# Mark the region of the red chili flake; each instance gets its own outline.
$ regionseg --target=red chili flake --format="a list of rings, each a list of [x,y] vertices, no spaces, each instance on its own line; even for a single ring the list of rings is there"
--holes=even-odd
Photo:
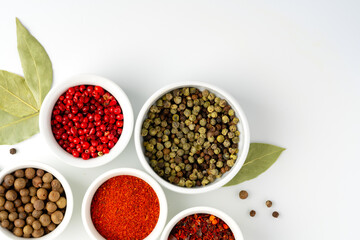
[[[230,240],[236,240],[231,230],[225,222],[221,219],[213,215],[205,214],[195,214],[186,217],[179,221],[172,230],[167,240]]]
[[[160,209],[158,197],[150,185],[141,179],[133,176],[124,175],[115,177],[108,180],[99,187],[92,200],[91,209],[91,216],[94,226],[101,235],[108,240],[116,240],[120,239],[125,240],[132,240],[143,239],[149,235],[155,227],[158,220]]]

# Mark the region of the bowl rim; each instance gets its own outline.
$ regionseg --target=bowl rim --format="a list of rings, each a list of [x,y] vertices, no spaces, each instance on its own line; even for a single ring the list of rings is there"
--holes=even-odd
[[[164,229],[160,238],[160,240],[168,240],[168,237],[170,233],[173,228],[179,221],[185,217],[195,214],[211,214],[223,220],[229,227],[232,231],[236,240],[243,240],[243,237],[242,232],[239,226],[229,215],[222,211],[218,209],[210,207],[204,206],[198,206],[196,207],[192,207],[184,210],[175,215],[167,224]]]
[[[167,219],[168,209],[166,196],[158,182],[154,179],[148,174],[140,170],[132,168],[118,168],[106,172],[97,177],[88,188],[83,198],[81,212],[82,221],[86,231],[90,237],[94,240],[104,240],[104,238],[98,233],[93,224],[91,218],[90,212],[91,202],[94,195],[99,187],[105,182],[109,179],[116,176],[124,175],[128,175],[136,177],[141,179],[150,185],[153,189],[157,195],[159,201],[160,207],[160,211],[158,221],[153,230],[144,240],[154,240],[158,238],[162,232],[165,225]]]
[[[215,190],[221,187],[231,180],[238,172],[245,161],[247,156],[250,144],[250,132],[247,119],[245,113],[235,99],[228,93],[222,89],[214,85],[208,83],[197,81],[185,81],[170,84],[163,87],[158,90],[149,97],[143,105],[139,113],[135,124],[134,137],[136,151],[142,165],[148,173],[156,179],[160,184],[168,189],[179,193],[188,194],[199,194]],[[234,166],[223,176],[212,183],[205,186],[194,188],[188,188],[177,186],[168,182],[156,174],[156,172],[152,169],[144,155],[142,144],[141,129],[144,118],[148,110],[155,101],[161,97],[161,96],[170,91],[182,87],[199,87],[208,89],[216,94],[218,94],[228,102],[234,109],[240,121],[238,125],[241,123],[243,139],[243,146],[242,150],[239,154]]]
[[[22,161],[12,164],[11,166],[7,166],[0,170],[0,182],[2,182],[4,177],[8,174],[13,172],[19,169],[30,168],[37,168],[42,169],[49,172],[59,180],[63,187],[66,195],[67,204],[65,213],[64,217],[62,221],[55,229],[55,230],[37,239],[42,240],[56,239],[67,227],[71,219],[73,211],[74,203],[73,193],[69,184],[65,177],[57,170],[49,165],[41,162],[33,161]],[[0,236],[4,237],[7,239],[18,240],[22,240],[26,238],[16,236],[11,232],[1,227],[0,228]]]
[[[105,165],[113,160],[125,149],[131,138],[134,124],[134,116],[132,107],[129,99],[124,91],[115,82],[103,77],[91,74],[81,74],[69,78],[53,87],[46,96],[42,104],[40,112],[39,121],[40,132],[50,149],[56,156],[69,165],[82,168],[91,168]],[[124,115],[124,120],[123,131],[118,141],[108,154],[95,158],[91,158],[86,161],[80,158],[75,158],[59,146],[54,137],[51,130],[51,125],[50,121],[53,108],[60,95],[64,93],[68,88],[79,85],[99,85],[109,92],[116,98],[120,105]]]

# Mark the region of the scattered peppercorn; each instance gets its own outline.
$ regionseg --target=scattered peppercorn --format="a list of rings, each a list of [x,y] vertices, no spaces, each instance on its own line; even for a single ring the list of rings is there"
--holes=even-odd
[[[272,214],[272,215],[274,218],[278,218],[279,217],[279,213],[276,211],[275,210]]]
[[[266,205],[269,209],[272,205],[272,201],[268,200],[266,201]]]
[[[256,215],[256,211],[255,210],[251,210],[250,212],[250,216],[253,217]]]
[[[235,239],[234,235],[228,225],[221,219],[213,215],[207,214],[195,214],[186,217],[179,221],[174,227],[171,231],[168,240],[184,240],[207,239],[212,239],[233,240]]]
[[[69,153],[78,158],[80,157],[85,160],[108,154],[110,150],[114,147],[122,133],[124,121],[121,107],[114,96],[99,86],[85,85],[70,87],[66,92],[61,95],[56,103],[52,112],[51,123],[53,135],[60,146]]]
[[[225,100],[218,97],[206,90],[202,91],[193,87],[185,87],[180,89],[176,89],[166,94],[157,100],[155,104],[151,106],[142,125],[141,133],[146,156],[150,165],[159,176],[173,184],[183,187],[189,187],[204,186],[213,182],[233,167],[237,159],[239,139],[240,133],[237,128],[237,124],[239,121],[230,105]]]
[[[6,175],[3,180],[0,186],[0,225],[10,231],[16,236],[25,238],[40,237],[54,230],[63,219],[66,208],[66,196],[60,182],[51,174],[41,169],[28,168],[26,169],[19,169],[12,173]]]
[[[239,195],[240,199],[246,199],[248,196],[248,192],[244,190],[240,191]]]
[[[13,154],[11,155],[16,154],[16,152],[17,152],[15,148],[11,148],[10,150],[10,154]]]

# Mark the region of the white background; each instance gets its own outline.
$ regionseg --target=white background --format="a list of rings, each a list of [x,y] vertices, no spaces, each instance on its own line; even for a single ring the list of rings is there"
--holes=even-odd
[[[19,17],[23,23],[45,47],[52,61],[54,70],[54,84],[58,84],[67,78],[79,73],[92,73],[104,76],[118,83],[129,96],[136,116],[145,100],[160,87],[171,82],[190,80],[204,81],[218,85],[233,95],[243,108],[249,120],[252,142],[265,142],[288,148],[266,173],[253,180],[240,185],[196,196],[185,196],[165,190],[169,205],[169,219],[181,210],[192,206],[205,205],[219,208],[232,216],[239,224],[246,240],[341,239],[359,239],[359,196],[360,98],[359,68],[360,64],[360,2],[356,0],[236,0],[128,1],[91,1],[87,0],[39,1],[8,1],[0,0],[0,68],[21,74],[21,67],[16,48],[16,35],[15,16]],[[0,166],[4,167],[21,160],[31,159],[44,162],[57,168],[69,181],[75,194],[75,209],[70,225],[59,239],[88,239],[81,222],[80,213],[82,197],[90,183],[100,174],[110,169],[121,167],[131,167],[142,169],[135,153],[133,137],[124,152],[111,163],[105,166],[89,170],[73,168],[64,164],[49,152],[40,134],[16,146],[18,154],[11,156],[8,152],[9,146],[0,146]],[[239,200],[238,193],[243,188],[249,192],[248,200]],[[274,202],[273,209],[267,209],[264,203],[268,198]],[[279,220],[271,217],[271,210],[278,210],[280,214]],[[256,217],[250,218],[248,213],[252,208],[257,211]]]

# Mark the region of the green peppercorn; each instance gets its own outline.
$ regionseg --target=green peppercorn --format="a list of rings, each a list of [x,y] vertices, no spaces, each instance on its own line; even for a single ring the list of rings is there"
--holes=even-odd
[[[158,175],[172,183],[184,187],[190,187],[206,185],[221,177],[226,172],[234,165],[237,158],[239,138],[240,134],[237,128],[236,124],[238,120],[235,115],[235,111],[231,107],[225,100],[207,90],[201,91],[195,87],[186,88],[176,89],[164,95],[160,98],[150,108],[141,130],[141,134],[144,139],[143,144],[145,151],[145,155],[149,160],[150,165]]]

